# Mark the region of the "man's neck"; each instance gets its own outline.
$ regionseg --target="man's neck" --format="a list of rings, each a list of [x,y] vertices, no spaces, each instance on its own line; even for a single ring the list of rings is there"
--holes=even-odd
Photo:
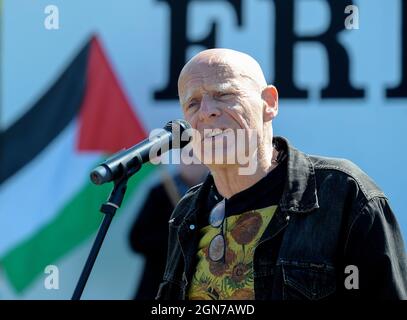
[[[227,199],[240,192],[254,185],[264,177],[272,170],[277,166],[277,163],[273,162],[272,163],[272,159],[276,159],[278,155],[278,151],[274,149],[273,158],[266,159],[262,158],[258,160],[256,171],[250,175],[244,175],[240,174],[239,166],[235,165],[215,166],[210,168],[211,173],[213,177],[215,185],[218,191],[221,195]]]

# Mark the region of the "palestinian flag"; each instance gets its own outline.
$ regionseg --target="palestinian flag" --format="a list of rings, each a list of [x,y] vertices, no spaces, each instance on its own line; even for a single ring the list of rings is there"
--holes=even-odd
[[[21,292],[43,273],[47,265],[54,264],[71,250],[89,238],[98,228],[103,218],[99,210],[100,206],[107,198],[113,184],[98,186],[90,184],[89,172],[96,165],[101,162],[110,154],[133,145],[146,137],[146,133],[128,101],[97,38],[92,37],[84,46],[58,79],[33,107],[0,135],[0,266],[16,292]],[[126,205],[126,201],[154,167],[146,164],[129,182],[127,192],[122,207]]]

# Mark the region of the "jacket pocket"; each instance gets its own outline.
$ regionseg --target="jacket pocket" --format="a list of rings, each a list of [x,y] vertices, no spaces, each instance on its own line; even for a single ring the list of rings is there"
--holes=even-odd
[[[336,292],[336,276],[334,267],[324,264],[313,263],[289,262],[285,261],[281,262],[283,274],[283,300],[319,300],[327,298]]]

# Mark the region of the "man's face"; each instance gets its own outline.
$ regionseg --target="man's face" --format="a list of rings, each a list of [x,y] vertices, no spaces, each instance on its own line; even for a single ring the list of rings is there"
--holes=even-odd
[[[227,151],[232,152],[229,143],[232,136],[237,140],[239,128],[244,135],[246,143],[242,150],[233,140],[237,152],[248,152],[248,135],[249,129],[254,129],[256,134],[256,142],[262,141],[263,131],[263,118],[262,114],[264,102],[261,97],[262,88],[250,76],[246,76],[242,68],[224,63],[201,61],[188,66],[183,72],[179,80],[179,96],[185,118],[200,135],[200,146],[195,136],[193,140],[196,155],[204,163],[208,164],[208,158],[202,159],[206,156],[210,157],[207,151],[212,149],[212,162],[217,151],[223,154],[225,160]],[[233,156],[236,160],[237,153]],[[239,145],[243,141],[237,141]]]

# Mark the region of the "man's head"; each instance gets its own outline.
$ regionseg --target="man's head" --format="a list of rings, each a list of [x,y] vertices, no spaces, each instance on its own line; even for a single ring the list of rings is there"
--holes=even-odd
[[[202,140],[201,152],[196,155],[202,160],[204,145],[208,143],[214,144],[215,139],[224,139],[222,135],[212,137],[204,135],[204,129],[215,129],[228,130],[237,136],[238,129],[243,129],[247,132],[251,129],[256,131],[258,148],[257,157],[268,157],[263,153],[272,152],[272,129],[271,122],[278,113],[278,94],[275,87],[267,84],[259,64],[249,55],[237,51],[226,49],[209,49],[201,52],[195,56],[185,65],[180,74],[178,82],[178,92],[185,119],[191,123],[192,127],[200,133]],[[242,151],[247,152],[247,148]]]

